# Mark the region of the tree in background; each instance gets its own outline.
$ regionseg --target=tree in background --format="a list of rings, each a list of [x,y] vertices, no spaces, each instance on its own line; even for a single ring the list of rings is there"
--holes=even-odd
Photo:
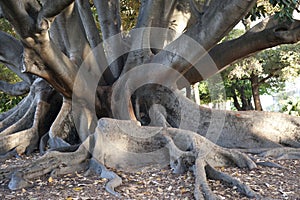
[[[228,66],[228,68],[221,72],[222,77],[224,81],[224,87],[225,85],[227,99],[233,100],[233,104],[236,110],[242,111],[249,110],[254,110],[262,111],[260,96],[265,94],[272,95],[283,91],[286,81],[292,81],[299,76],[300,70],[300,65],[299,44],[293,45],[283,45],[271,48],[252,55],[250,57],[244,58]],[[210,101],[207,85],[203,82],[200,88],[200,98],[204,104]],[[243,34],[244,30],[234,29],[229,35],[224,38],[224,41],[231,40]]]
[[[286,81],[294,81],[292,80],[300,75],[300,64],[299,45],[284,45],[278,47],[266,50],[237,62],[224,71],[222,76],[225,80],[225,86],[227,89],[227,97],[233,98],[235,106],[237,110],[253,110],[253,109],[261,111],[262,109],[260,98],[260,95],[267,94],[271,95],[283,91]],[[254,108],[252,105],[252,98],[254,102]]]
[[[121,178],[108,168],[131,171],[154,165],[160,167],[169,165],[175,173],[182,173],[193,168],[195,176],[195,189],[194,194],[196,199],[213,199],[217,198],[208,186],[207,177],[221,180],[235,185],[248,197],[261,197],[257,193],[241,182],[215,168],[230,165],[241,167],[255,168],[256,164],[249,156],[235,149],[243,149],[250,151],[257,148],[265,150],[277,148],[272,155],[282,158],[292,158],[299,153],[299,118],[278,113],[254,112],[224,112],[199,106],[185,98],[179,90],[196,82],[213,77],[209,88],[211,98],[217,99],[223,94],[217,73],[233,62],[255,52],[282,44],[290,44],[298,42],[300,32],[299,21],[291,19],[291,12],[298,7],[298,1],[270,1],[278,10],[278,17],[268,18],[239,37],[226,41],[221,41],[238,22],[248,16],[257,15],[258,10],[263,10],[260,5],[261,1],[249,0],[198,1],[166,0],[119,1],[51,0],[0,0],[1,16],[9,20],[19,37],[0,31],[0,61],[19,76],[22,81],[13,85],[11,91],[21,94],[24,88],[29,89],[28,95],[14,108],[0,115],[0,148],[1,160],[16,154],[30,153],[38,148],[43,154],[47,148],[48,153],[36,161],[18,168],[10,168],[0,171],[0,178],[11,178],[8,188],[15,190],[31,185],[30,179],[49,173],[56,175],[82,170],[94,171],[109,180],[105,188],[114,196],[121,196],[113,189],[121,184]],[[121,23],[128,18],[121,17],[124,12],[129,15],[129,22]],[[134,28],[131,19],[137,19]],[[121,31],[128,28],[132,30]],[[284,146],[294,147],[288,149]]]

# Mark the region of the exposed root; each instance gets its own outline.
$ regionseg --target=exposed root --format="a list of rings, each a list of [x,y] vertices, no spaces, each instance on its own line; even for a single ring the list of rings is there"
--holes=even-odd
[[[12,115],[15,111],[19,110],[20,108],[25,106],[25,104],[30,105],[30,104],[25,102],[28,100],[28,96],[26,97],[19,102],[16,106],[9,110],[5,112],[0,114],[0,120],[1,122],[5,119]]]
[[[0,137],[1,137],[15,133],[22,130],[30,128],[32,125],[34,115],[36,107],[36,101],[33,101],[30,106],[30,107],[24,115],[24,116],[17,121],[15,123],[8,127],[0,133]]]
[[[273,162],[267,161],[260,161],[255,163],[258,165],[267,167],[278,168],[283,169],[286,167],[283,167],[283,166]]]
[[[219,180],[232,186],[236,186],[239,192],[240,192],[248,197],[253,198],[260,198],[260,195],[259,195],[253,191],[250,187],[246,185],[237,179],[234,178],[222,172],[216,170],[216,169],[209,165],[206,165],[205,169],[208,177],[215,180]]]
[[[282,159],[300,159],[300,149],[298,148],[293,148],[284,147],[280,148],[276,148],[267,150],[260,153],[259,156],[263,156],[264,157],[269,156],[274,157],[274,158],[279,160]]]
[[[12,125],[17,121],[22,118],[29,108],[30,108],[31,102],[33,102],[34,96],[33,92],[30,92],[28,96],[15,107],[17,108],[13,108],[12,111],[8,111],[3,117],[5,117],[0,123],[0,131],[2,131],[8,127]]]
[[[65,153],[52,151],[46,154],[36,161],[25,168],[22,168],[13,174],[9,186],[10,189],[14,190],[32,185],[31,180],[39,176],[50,173],[52,176],[71,172],[77,170],[84,170],[88,167],[89,169],[87,173],[94,172],[109,180],[106,186],[106,190],[119,198],[121,195],[114,190],[122,183],[121,178],[116,174],[105,167],[112,167],[119,170],[135,170],[153,166],[163,166],[170,164],[175,173],[182,173],[190,169],[194,169],[195,179],[195,199],[215,199],[219,198],[210,190],[206,177],[217,179],[235,186],[244,194],[249,197],[259,197],[250,188],[239,181],[223,173],[217,171],[212,167],[221,166],[235,165],[239,167],[246,167],[251,169],[257,166],[247,155],[235,150],[225,149],[214,144],[198,134],[180,129],[155,127],[142,127],[133,121],[122,121],[102,118],[99,122],[95,133],[87,138],[83,144],[74,152]],[[85,162],[89,159],[91,153],[92,157],[89,163]],[[131,135],[127,134],[129,130]]]
[[[254,154],[258,154],[258,156],[263,157],[272,157],[278,160],[283,159],[300,159],[300,148],[284,147],[281,147],[277,148],[267,148],[249,149],[242,149],[238,150],[241,151]]]
[[[165,130],[163,133],[163,134],[167,141],[166,147],[169,149],[170,159],[170,165],[173,172],[178,174],[186,172],[188,169],[189,171],[189,166],[192,166],[193,162],[195,162],[195,157],[194,152],[190,151],[183,151],[178,148],[175,144],[170,136],[165,129]]]
[[[46,114],[49,110],[50,105],[47,103],[42,101],[37,104],[37,105],[34,112],[33,111],[34,116],[31,118],[33,118],[33,122],[32,126],[28,129],[23,130],[12,134],[5,135],[0,137],[0,154],[2,154],[14,149],[16,150],[18,154],[29,153],[27,154],[31,153],[35,148],[36,150],[39,140],[39,128],[40,124],[45,117]]]
[[[15,156],[16,154],[17,156],[17,153],[15,149],[11,151],[10,151],[3,155],[0,155],[0,162],[4,161],[3,162],[6,160],[11,158]]]
[[[115,188],[121,185],[122,184],[122,180],[118,175],[113,172],[109,170],[102,164],[95,159],[93,157],[90,161],[90,163],[88,171],[87,170],[86,175],[90,174],[91,173],[95,173],[99,175],[100,175],[101,178],[105,178],[109,180],[106,185],[106,187],[105,187],[107,191],[115,196],[120,197],[122,195],[115,191]]]
[[[89,155],[88,151],[84,148],[80,148],[76,151],[71,153],[64,153],[53,151],[46,154],[42,157],[29,165],[25,168],[22,168],[17,171],[13,173],[9,186],[10,190],[15,190],[31,186],[33,184],[30,180],[45,174],[51,173],[55,176],[60,174],[72,172],[79,169],[85,169],[87,165],[85,163]]]
[[[53,120],[53,115],[56,115],[56,109],[53,105],[57,106],[57,100],[59,96],[55,94],[57,94],[45,81],[41,79],[37,79],[34,83],[31,88],[32,90],[25,100],[20,103],[19,109],[16,110],[6,119],[1,122],[3,130],[0,134],[0,155],[8,156],[10,151],[15,150],[19,154],[27,153],[28,154],[37,148],[40,137],[46,133],[49,129],[49,124],[51,124]],[[5,126],[10,124],[12,126]],[[19,115],[25,115],[21,117]]]
[[[77,140],[76,137],[77,135],[71,112],[71,108],[72,104],[71,100],[64,99],[63,102],[62,106],[59,113],[55,120],[51,126],[49,133],[49,140],[48,142],[51,149],[53,149],[70,146],[69,142],[72,143]]]
[[[194,170],[195,180],[195,187],[194,196],[196,200],[200,200],[205,199],[210,200],[219,199],[212,191],[209,186],[206,178],[205,167],[205,161],[200,158],[197,158],[195,164]]]

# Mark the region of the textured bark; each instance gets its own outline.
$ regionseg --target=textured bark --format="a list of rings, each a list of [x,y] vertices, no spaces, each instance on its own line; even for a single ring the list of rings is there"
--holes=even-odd
[[[15,84],[11,84],[4,81],[0,81],[0,91],[1,91],[8,94],[12,96],[18,96],[26,94],[28,92],[29,92],[30,85],[23,81]]]
[[[264,110],[262,108],[262,107],[259,94],[259,83],[258,76],[253,74],[250,79],[251,83],[253,98],[254,100],[255,110],[260,111]]]
[[[282,43],[292,43],[298,40],[298,21],[291,23],[285,22],[285,29],[278,28],[282,25],[273,19],[254,28],[238,39],[222,43],[218,43],[248,12],[254,4],[255,0],[207,1],[197,8],[194,1],[172,1],[142,1],[136,28],[159,26],[186,33],[176,38],[172,31],[164,30],[157,36],[154,29],[143,29],[139,32],[130,31],[128,35],[118,34],[111,43],[100,44],[100,34],[105,42],[121,31],[119,0],[94,1],[101,28],[101,35],[96,28],[96,23],[93,21],[88,1],[28,0],[24,1],[0,0],[1,13],[14,27],[20,38],[20,41],[0,31],[0,61],[17,73],[31,87],[27,96],[17,107],[0,115],[0,159],[4,160],[16,154],[30,153],[39,147],[42,153],[49,151],[42,157],[27,166],[6,169],[0,172],[0,179],[11,178],[9,188],[14,190],[30,186],[32,179],[45,174],[55,176],[80,170],[97,173],[102,177],[109,180],[106,186],[107,191],[116,196],[122,196],[113,189],[121,184],[122,180],[112,169],[133,171],[152,166],[164,167],[168,165],[174,173],[182,173],[192,169],[195,176],[195,199],[213,199],[217,198],[208,186],[207,178],[217,179],[235,186],[248,197],[261,197],[246,185],[228,175],[218,171],[216,167],[234,165],[241,167],[256,168],[255,162],[242,151],[280,158],[299,158],[300,137],[299,128],[300,122],[299,118],[277,113],[257,112],[237,112],[214,110],[202,107],[185,98],[178,90],[176,85],[185,86],[186,82],[176,82],[184,74],[189,82],[207,78],[233,61],[253,52]],[[215,61],[217,68],[207,66],[212,57]],[[182,23],[180,27],[172,24],[173,20]],[[193,67],[203,73],[193,73]],[[17,92],[16,85],[12,91]],[[139,70],[141,65],[146,68]],[[211,57],[206,57],[208,51]]]
[[[255,168],[256,164],[244,154],[237,151],[224,149],[214,144],[203,137],[195,133],[178,129],[171,128],[147,127],[142,127],[135,122],[131,121],[120,121],[102,118],[99,122],[95,133],[85,140],[76,152],[68,153],[50,152],[35,162],[24,168],[20,168],[17,172],[1,171],[2,176],[13,176],[9,184],[10,189],[14,190],[30,186],[30,180],[38,176],[48,173],[54,175],[71,172],[77,166],[81,167],[76,169],[86,169],[85,161],[91,153],[92,158],[89,164],[89,172],[94,171],[104,178],[109,180],[106,186],[107,191],[116,196],[120,197],[121,195],[115,192],[114,188],[118,186],[122,183],[121,178],[113,172],[106,169],[106,166],[123,170],[135,171],[146,167],[157,166],[163,167],[169,163],[175,173],[182,173],[194,166],[194,173],[196,177],[195,189],[195,199],[201,199],[204,197],[216,197],[208,186],[205,177],[207,172],[210,177],[217,179],[225,180],[214,167],[235,165],[242,167]],[[234,184],[242,189],[241,192],[250,197],[260,197],[254,191],[237,180],[227,176],[228,181],[234,180]],[[130,133],[125,131],[130,129]]]
[[[23,66],[22,59],[23,47],[20,41],[19,41],[13,37],[4,32],[0,31],[1,46],[0,47],[0,59],[1,63],[4,63],[9,69],[15,73],[23,80],[28,84],[32,83],[34,79],[30,74],[21,72],[22,64]]]
[[[18,154],[29,153],[37,149],[39,142],[39,138],[45,134],[48,130],[52,123],[58,111],[59,107],[60,96],[43,80],[37,79],[31,87],[31,91],[24,101],[20,103],[23,106],[19,106],[14,112],[7,113],[5,119],[1,121],[0,146],[0,154],[9,154],[11,150]]]

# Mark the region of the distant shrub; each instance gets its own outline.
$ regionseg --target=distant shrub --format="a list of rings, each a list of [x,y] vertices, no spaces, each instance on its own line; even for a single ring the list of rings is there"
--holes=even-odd
[[[5,112],[17,105],[24,97],[22,96],[11,96],[7,94],[0,92],[0,112]]]

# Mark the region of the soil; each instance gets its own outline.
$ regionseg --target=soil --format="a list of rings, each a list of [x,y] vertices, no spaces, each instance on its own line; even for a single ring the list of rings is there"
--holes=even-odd
[[[105,191],[105,180],[96,175],[84,176],[84,172],[74,172],[74,174],[68,174],[63,176],[55,177],[44,176],[39,179],[34,180],[34,187],[15,191],[10,191],[7,186],[9,180],[4,180],[0,181],[0,199],[24,199],[33,200],[62,199],[66,200],[79,199],[117,199]],[[133,173],[116,172],[123,178],[123,185],[115,189],[122,194],[122,199],[185,199],[183,200],[193,199],[194,181],[193,173],[189,172],[181,175],[174,174],[167,168],[162,169],[154,169]],[[256,169],[251,170],[232,167],[218,169],[239,179],[250,186],[254,190],[262,195],[264,199],[283,200],[300,200],[300,160],[280,160],[274,162],[281,165],[286,168],[273,168],[260,166]],[[222,184],[220,181],[210,180],[209,183],[214,193],[218,195],[221,199],[244,200],[249,199],[240,194],[235,187]],[[23,165],[39,157],[38,153],[33,155],[10,159],[1,164],[0,169],[6,168],[12,165]],[[273,160],[269,157],[268,160]]]

